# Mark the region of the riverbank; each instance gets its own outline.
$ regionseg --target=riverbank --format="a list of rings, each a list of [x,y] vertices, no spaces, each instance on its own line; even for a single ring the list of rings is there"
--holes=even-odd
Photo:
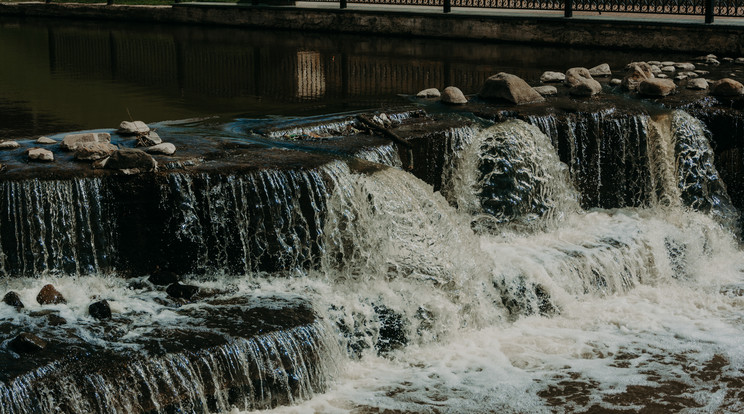
[[[0,3],[0,15],[161,23],[219,25],[257,28],[451,39],[464,39],[587,47],[731,54],[744,54],[744,19],[718,18],[714,24],[704,24],[702,16],[685,17],[626,15],[601,15],[579,14],[567,19],[559,12],[493,10],[458,8],[446,15],[437,7],[424,7],[365,5],[354,4],[345,9],[339,9],[337,3],[298,2],[295,6],[255,6],[227,3],[182,3],[169,6],[125,6],[121,5],[58,3],[30,3]]]

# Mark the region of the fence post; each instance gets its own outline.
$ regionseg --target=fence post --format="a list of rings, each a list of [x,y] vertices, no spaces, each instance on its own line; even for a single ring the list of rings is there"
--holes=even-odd
[[[564,6],[565,4],[564,13],[564,17],[568,17],[566,18],[572,17],[573,8],[572,5],[572,0],[563,0],[565,1]]]
[[[340,8],[342,9],[346,9],[347,7],[347,0],[340,0]]]
[[[708,24],[713,23],[714,19],[714,0],[706,0],[705,3],[705,23]]]
[[[443,12],[446,13],[450,13],[451,11],[451,0],[444,0]]]
[[[112,5],[114,4],[114,0],[107,0],[107,5]]]

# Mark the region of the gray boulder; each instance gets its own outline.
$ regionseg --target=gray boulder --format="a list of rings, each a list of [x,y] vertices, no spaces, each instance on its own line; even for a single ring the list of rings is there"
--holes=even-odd
[[[96,161],[105,158],[109,156],[118,149],[117,146],[107,142],[92,142],[88,143],[84,143],[77,145],[74,156],[77,160],[86,161]]]
[[[608,77],[612,75],[611,70],[609,64],[605,63],[599,65],[589,69],[589,73],[594,77]]]
[[[532,88],[541,95],[544,96],[552,96],[557,95],[558,92],[556,87],[554,86],[547,85],[543,86],[540,86]]]
[[[162,140],[158,134],[154,131],[151,131],[146,134],[137,136],[137,146],[143,146],[147,147],[160,144]]]
[[[153,154],[158,154],[171,155],[176,152],[176,148],[174,144],[170,143],[162,143],[157,145],[146,148],[146,152]]]
[[[725,78],[713,83],[710,88],[710,94],[715,96],[728,97],[732,97],[741,96],[744,92],[744,85],[738,81],[728,78]]]
[[[20,147],[20,145],[18,142],[10,140],[6,140],[8,141],[4,141],[0,142],[0,150],[7,150],[16,149]]]
[[[106,133],[85,133],[81,134],[74,134],[66,135],[63,139],[60,146],[64,150],[70,151],[74,151],[77,147],[79,145],[86,143],[94,143],[110,142],[111,140],[110,134]]]
[[[691,63],[687,62],[683,62],[679,63],[675,63],[675,67],[679,70],[687,71],[691,71],[695,70],[695,65]]]
[[[648,79],[641,82],[638,89],[639,93],[645,96],[654,97],[663,97],[670,94],[676,90],[676,84],[672,80],[653,78],[652,79]]]
[[[150,132],[150,128],[142,121],[122,121],[119,126],[119,129],[116,131],[121,135],[141,135],[146,134]]]
[[[536,91],[522,79],[515,75],[502,72],[488,78],[482,87],[479,96],[484,99],[489,100],[499,99],[506,100],[518,105],[536,102],[543,102],[545,99]]]
[[[602,89],[601,84],[593,79],[587,68],[571,68],[566,73],[566,85],[569,86],[569,94],[576,96],[592,96],[600,93]]]
[[[35,141],[38,144],[48,145],[49,144],[56,144],[57,142],[56,140],[43,136],[39,138]]]
[[[695,90],[703,90],[708,89],[708,83],[705,79],[701,78],[696,78],[688,81],[686,85],[687,90],[688,89]]]
[[[443,91],[441,95],[441,102],[449,104],[459,105],[464,104],[468,102],[461,90],[459,88],[452,86],[447,86]]]
[[[157,168],[157,161],[150,155],[141,150],[135,149],[119,149],[113,153],[110,157],[104,160],[100,164],[103,168],[108,169],[120,170],[127,174],[132,174],[155,171]]]
[[[48,150],[40,148],[32,148],[27,151],[29,160],[35,161],[46,162],[54,162],[54,156],[52,152]]]
[[[428,88],[418,92],[416,96],[419,98],[439,98],[441,95],[440,91],[436,88]]]
[[[560,72],[546,71],[541,75],[540,80],[540,81],[544,83],[559,82],[563,82],[565,79],[565,74]]]

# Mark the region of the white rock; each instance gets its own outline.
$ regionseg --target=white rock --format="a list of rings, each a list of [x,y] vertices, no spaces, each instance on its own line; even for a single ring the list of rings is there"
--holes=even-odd
[[[28,151],[28,156],[30,160],[46,162],[50,162],[54,161],[54,157],[52,152],[46,149],[38,148],[33,148]]]
[[[436,88],[429,88],[418,92],[416,96],[419,98],[439,98],[441,95],[440,91]]]
[[[72,151],[76,149],[78,145],[85,143],[94,142],[110,142],[111,138],[109,133],[84,133],[82,134],[72,134],[66,135],[63,139],[61,144],[61,148],[65,150]]]
[[[675,62],[671,61],[662,61],[661,63],[660,61],[660,66],[664,67],[665,66],[674,66],[675,64]]]
[[[708,88],[708,83],[705,79],[699,78],[695,78],[697,79],[692,79],[688,81],[686,87],[687,89],[696,90],[704,90]]]
[[[171,155],[176,152],[176,148],[174,144],[170,143],[162,143],[157,145],[146,148],[146,152],[153,154],[158,154]]]
[[[546,71],[542,75],[541,74],[540,81],[545,83],[556,82],[563,82],[565,79],[565,74],[560,72]]]
[[[651,65],[651,71],[653,74],[657,74],[662,72],[661,68],[657,65]]]
[[[744,57],[738,57],[740,58],[736,58],[734,62],[735,64],[739,64],[744,65]]]
[[[119,149],[118,147],[108,142],[90,142],[88,143],[82,143],[78,145],[75,150],[75,157],[77,160],[88,161],[93,161],[109,157],[114,152]]]
[[[658,78],[664,79],[668,78],[668,75],[664,74],[665,73],[661,73],[655,76]]]
[[[443,90],[441,98],[441,102],[449,104],[464,104],[468,102],[466,98],[460,89],[456,87],[452,86],[448,86]]]
[[[691,71],[695,69],[695,65],[691,63],[687,62],[683,62],[681,63],[677,63],[674,65],[677,69],[687,71]]]
[[[556,87],[554,86],[549,85],[545,85],[543,86],[539,86],[532,88],[542,96],[552,96],[557,95],[558,92]]]
[[[676,68],[674,66],[668,65],[670,66],[663,66],[661,69],[662,72],[667,73],[672,73],[676,72]]]
[[[151,130],[144,122],[140,121],[122,121],[119,126],[118,133],[124,135],[135,135],[146,134]]]
[[[602,77],[611,76],[611,70],[609,64],[605,63],[599,65],[589,69],[589,73],[594,77]]]
[[[17,141],[7,140],[9,141],[4,141],[0,142],[0,150],[3,150],[16,149],[20,147],[20,145]]]
[[[57,142],[56,140],[43,136],[34,141],[38,144],[56,144]]]
[[[648,61],[647,63],[652,66],[660,66],[661,64],[661,62],[659,61]]]
[[[617,78],[614,78],[610,80],[610,85],[615,86],[620,86],[622,84],[622,80]]]

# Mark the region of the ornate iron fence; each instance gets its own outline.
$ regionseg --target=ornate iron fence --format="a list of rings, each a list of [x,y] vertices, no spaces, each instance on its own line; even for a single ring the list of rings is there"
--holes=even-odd
[[[705,16],[705,23],[712,23],[714,16],[737,17],[744,17],[744,0],[339,0],[341,8],[346,8],[348,3],[401,5],[414,6],[433,6],[442,7],[445,13],[450,12],[452,7],[493,8],[533,10],[564,11],[565,17],[571,17],[573,12],[642,13],[680,15],[692,15]],[[309,0],[321,2],[334,2],[337,0]]]

